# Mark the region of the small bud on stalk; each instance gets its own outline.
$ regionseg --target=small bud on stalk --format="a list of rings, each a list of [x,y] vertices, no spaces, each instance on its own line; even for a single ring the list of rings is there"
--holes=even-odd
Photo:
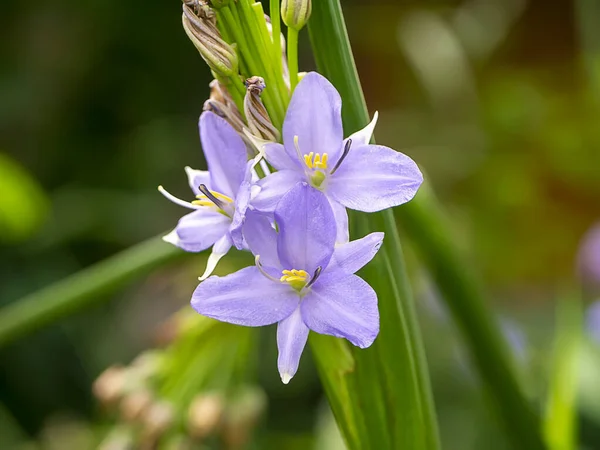
[[[223,40],[216,26],[216,17],[214,11],[205,5],[201,4],[195,8],[196,12],[185,2],[183,6],[182,22],[184,30],[205,61],[213,71],[220,76],[227,77],[237,76],[238,64],[237,54],[233,48]]]
[[[311,0],[282,0],[281,7],[281,18],[287,27],[298,31],[304,27],[308,20],[311,14],[312,8]]]
[[[272,123],[268,113],[260,98],[260,95],[266,86],[262,77],[254,76],[246,80],[247,91],[244,100],[244,111],[249,128],[252,134],[266,141],[277,142],[280,138],[280,133]]]
[[[224,409],[224,401],[222,396],[216,392],[211,394],[205,394],[197,396],[192,402],[189,408],[188,417],[189,430],[192,436],[202,439],[214,433],[219,426],[222,420]]]

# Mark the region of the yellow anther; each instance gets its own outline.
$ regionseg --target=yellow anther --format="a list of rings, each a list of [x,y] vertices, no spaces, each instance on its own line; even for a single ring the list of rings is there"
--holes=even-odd
[[[306,164],[309,169],[315,169],[313,168],[322,169],[327,169],[328,153],[323,153],[322,155],[318,153],[315,155],[313,151],[308,154],[303,156]]]
[[[229,203],[233,202],[233,201],[230,197],[220,193],[216,191],[211,191],[209,192],[217,198],[217,199],[222,200]],[[203,194],[200,194],[195,197],[199,200],[202,201],[208,200],[207,196]]]
[[[293,269],[291,270],[283,270],[281,275],[280,281],[287,283],[295,289],[299,291],[307,284],[308,274],[306,271]]]

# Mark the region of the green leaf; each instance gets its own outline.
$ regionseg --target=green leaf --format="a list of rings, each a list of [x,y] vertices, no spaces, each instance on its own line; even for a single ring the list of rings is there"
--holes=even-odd
[[[378,255],[360,274],[375,288],[378,294],[381,323],[380,335],[372,346],[364,350],[352,348],[346,343],[323,337],[311,337],[313,353],[335,416],[349,449],[439,449],[437,426],[424,353],[397,229],[392,210],[367,217],[363,214],[350,214],[351,228],[358,238],[377,230],[385,230],[384,244]],[[313,3],[313,13],[309,26],[313,50],[320,71],[336,85],[343,98],[343,117],[346,130],[355,130],[369,123],[361,90],[357,83],[357,75],[338,1],[327,0]],[[347,354],[344,358],[332,358],[336,354]]]
[[[174,259],[187,254],[156,237],[143,242],[60,281],[25,297],[7,306],[0,310],[0,346],[80,310],[102,298],[102,294],[110,293],[129,281],[142,276]]]

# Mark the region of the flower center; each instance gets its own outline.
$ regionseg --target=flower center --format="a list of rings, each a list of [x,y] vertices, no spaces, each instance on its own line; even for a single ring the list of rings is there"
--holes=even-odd
[[[323,153],[322,157],[320,153],[314,154],[314,152],[310,152],[308,155],[304,155],[304,160],[308,168],[311,169],[317,168],[320,169],[327,169],[328,153]]]
[[[308,273],[303,270],[299,270],[294,269],[290,270],[283,270],[282,275],[279,281],[283,283],[287,283],[293,288],[298,291],[300,291],[306,286],[308,279]]]

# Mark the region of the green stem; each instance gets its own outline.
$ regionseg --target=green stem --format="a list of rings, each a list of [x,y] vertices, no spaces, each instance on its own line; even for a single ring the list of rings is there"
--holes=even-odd
[[[43,289],[27,296],[3,308],[0,312],[0,347],[37,329],[80,310],[101,299],[103,294],[108,294],[126,283],[186,254],[157,237],[148,240]]]
[[[272,52],[272,63],[276,69],[276,72],[283,77],[283,73],[281,39],[281,31],[280,8],[280,0],[270,0],[270,13],[272,29],[272,44],[271,48]],[[289,101],[289,94],[287,99]]]
[[[476,367],[496,405],[514,448],[532,450],[544,449],[540,434],[539,419],[523,394],[514,373],[512,362],[496,321],[486,305],[480,290],[454,245],[454,241],[443,224],[442,215],[438,210],[434,200],[421,193],[417,198],[396,210],[411,237],[424,257],[425,262],[433,275],[452,313],[454,319],[459,325]],[[309,24],[309,30],[314,53],[318,68],[336,86],[342,97],[344,104],[342,111],[345,130],[353,131],[364,127],[369,121],[368,113],[346,31],[339,0],[323,0],[313,3],[312,15]]]
[[[298,83],[298,39],[299,31],[288,27],[287,42],[287,53],[290,76],[290,82],[291,92],[293,92]]]

